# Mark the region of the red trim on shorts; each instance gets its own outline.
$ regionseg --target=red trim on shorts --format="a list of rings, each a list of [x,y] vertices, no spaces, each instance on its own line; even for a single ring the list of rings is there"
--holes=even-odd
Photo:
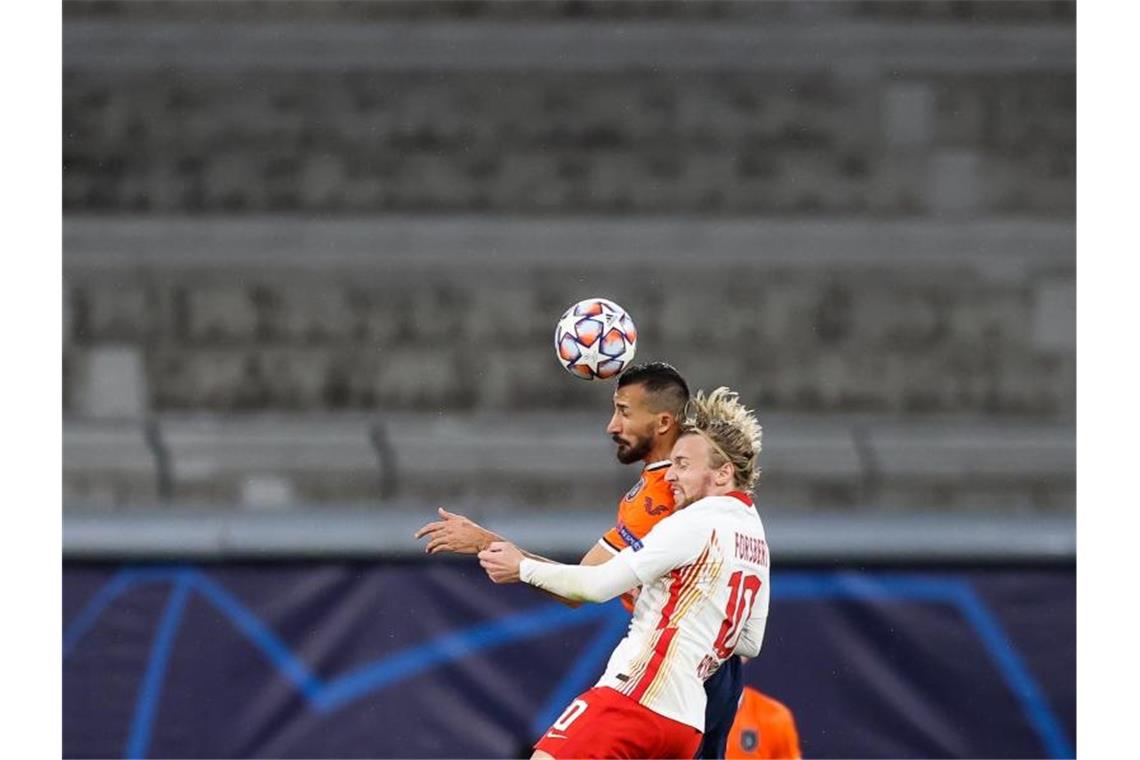
[[[552,727],[532,746],[557,758],[598,759],[625,758],[692,758],[696,754],[702,734],[695,727],[657,713],[610,687],[594,687],[579,695],[575,701],[583,701],[587,706],[559,730]]]

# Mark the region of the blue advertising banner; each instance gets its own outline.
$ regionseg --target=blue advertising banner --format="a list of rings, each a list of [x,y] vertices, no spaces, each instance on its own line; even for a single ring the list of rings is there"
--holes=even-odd
[[[64,564],[63,739],[64,757],[528,757],[531,745],[577,693],[592,685],[629,620],[619,603],[569,609],[524,586],[494,586],[472,560],[425,562],[293,562],[180,565]],[[763,652],[745,668],[746,680],[789,706],[796,717],[804,757],[1074,757],[1076,712],[1075,569],[1071,566],[925,570],[778,570],[772,573],[773,603]]]

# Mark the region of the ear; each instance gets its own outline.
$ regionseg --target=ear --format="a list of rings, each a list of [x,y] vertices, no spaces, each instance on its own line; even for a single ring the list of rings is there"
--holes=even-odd
[[[676,420],[672,414],[668,412],[662,412],[657,415],[658,419],[657,429],[657,433],[662,435],[668,432],[670,428],[676,426]]]
[[[725,462],[715,470],[715,477],[714,481],[719,487],[733,483],[734,467],[730,462]]]

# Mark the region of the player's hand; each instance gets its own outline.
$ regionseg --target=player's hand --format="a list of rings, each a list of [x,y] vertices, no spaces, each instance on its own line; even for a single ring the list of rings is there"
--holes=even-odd
[[[492,581],[498,584],[519,582],[519,566],[525,555],[514,545],[508,542],[497,541],[490,544],[488,548],[478,553],[480,563]]]
[[[426,553],[452,552],[462,554],[475,554],[499,537],[464,516],[449,512],[439,507],[438,512],[441,519],[422,526],[413,536],[417,539],[428,537],[428,542],[425,548]]]

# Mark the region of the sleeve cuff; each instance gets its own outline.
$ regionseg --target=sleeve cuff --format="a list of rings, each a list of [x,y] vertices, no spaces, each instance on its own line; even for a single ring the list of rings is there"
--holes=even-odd
[[[524,557],[520,563],[519,568],[519,575],[520,581],[529,584],[533,576],[534,567],[539,563],[535,560]]]
[[[615,555],[619,554],[623,547],[616,547],[604,536],[599,539],[598,544],[602,545],[606,549],[612,554]]]

